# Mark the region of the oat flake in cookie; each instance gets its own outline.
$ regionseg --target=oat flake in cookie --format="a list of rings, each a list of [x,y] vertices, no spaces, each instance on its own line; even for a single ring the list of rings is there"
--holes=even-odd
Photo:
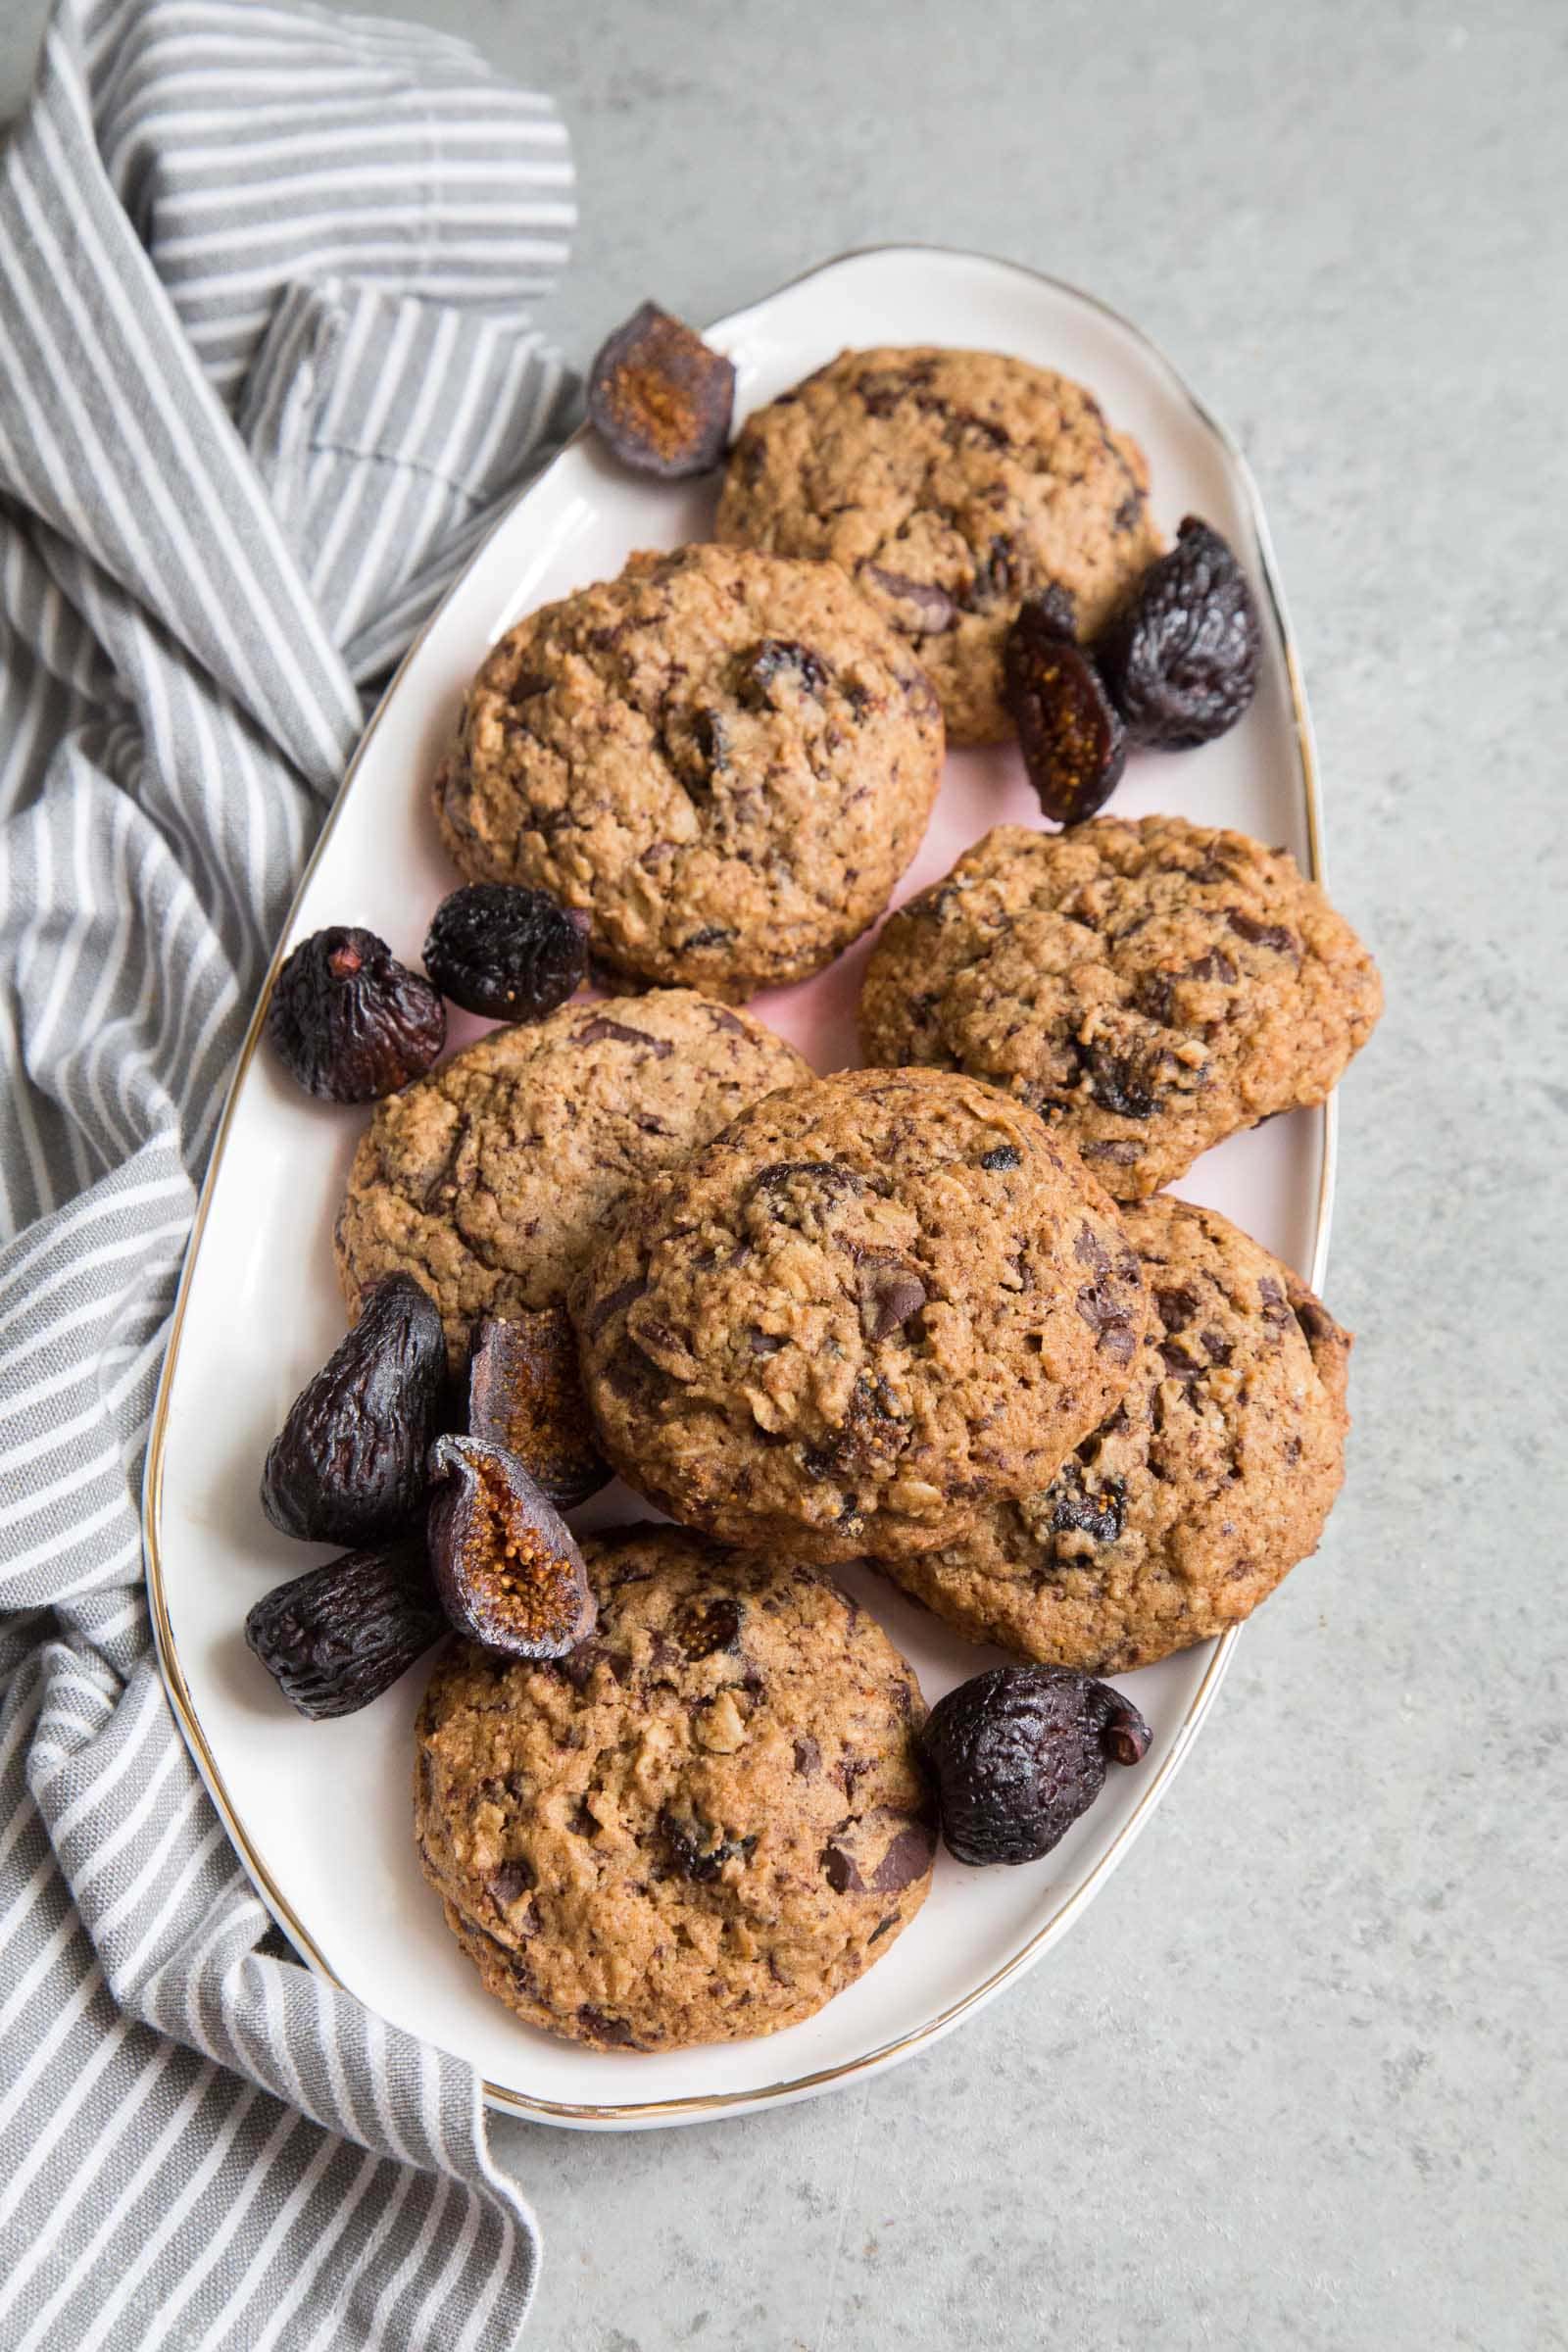
[[[373,1282],[392,1271],[411,1274],[428,1290],[442,1311],[453,1365],[462,1363],[473,1322],[559,1300],[620,1195],[644,1176],[681,1158],[759,1098],[809,1075],[802,1056],[759,1021],[682,989],[630,998],[572,1002],[536,1025],[499,1028],[378,1107],[354,1159],[335,1237],[338,1267],[352,1316]]]
[[[487,1988],[531,2025],[604,2048],[650,2051],[772,2033],[809,2016],[888,1951],[928,1892],[936,1833],[914,1742],[925,1712],[913,1673],[873,1620],[816,1573],[777,1556],[726,1552],[679,1530],[642,1526],[584,1541],[600,1615],[593,1641],[551,1666],[515,1664],[466,1644],[437,1667],[418,1716],[415,1821],[424,1872]]]
[[[1067,378],[1012,358],[962,349],[883,349],[846,353],[746,420],[731,455],[716,526],[720,538],[785,554],[833,558],[851,573],[916,652],[940,695],[950,737],[956,744],[1001,741],[1013,732],[1001,697],[1003,642],[1024,597],[1054,585],[1069,595],[1079,639],[1093,637],[1161,549],[1147,508],[1147,468],[1136,443],[1111,429],[1091,394]]]
[[[1316,1544],[1342,1481],[1349,1339],[1295,1275],[1216,1212],[1162,1196],[1125,1211],[1127,1229],[1144,1261],[1154,1307],[1133,1384],[1115,1410],[1044,1492],[979,1515],[972,1530],[952,1545],[896,1566],[898,1581],[962,1633],[1035,1660],[1099,1673],[1130,1671],[1223,1631],[1251,1611]]]
[[[628,1199],[612,1241],[587,1265],[571,1296],[586,1386],[606,1454],[636,1489],[683,1523],[820,1561],[902,1554],[951,1538],[984,1500],[1023,1494],[1048,1482],[1071,1446],[1097,1426],[1130,1380],[1148,1306],[1139,1267],[1110,1201],[1032,1111],[963,1077],[928,1071],[853,1072],[791,1090],[756,1106],[689,1159]]]
[[[688,983],[728,1001],[808,976],[829,961],[878,916],[921,839],[938,786],[944,736],[935,697],[910,649],[838,568],[700,544],[665,555],[634,555],[620,575],[536,612],[498,642],[469,688],[456,743],[434,787],[444,844],[466,879],[534,884],[591,916],[591,949],[600,966],[642,981]]]
[[[1323,1102],[1375,1024],[1383,1002],[1376,967],[1355,935],[1285,851],[1172,816],[1135,822],[1101,818],[1059,835],[1003,826],[986,835],[942,880],[906,903],[884,927],[868,964],[861,999],[861,1039],[870,1062],[958,1067],[1006,1090],[1050,1118],[1115,1197],[1138,1200],[1181,1176],[1203,1150],[1276,1112]]]

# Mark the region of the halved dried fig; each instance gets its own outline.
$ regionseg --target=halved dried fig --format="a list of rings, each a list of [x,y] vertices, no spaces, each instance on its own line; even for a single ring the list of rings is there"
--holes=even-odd
[[[365,1298],[357,1325],[295,1400],[267,1456],[261,1490],[263,1508],[280,1532],[308,1541],[362,1543],[404,1530],[421,1507],[428,1480],[427,1452],[441,1421],[447,1351],[440,1313],[430,1297],[412,1277],[394,1273],[373,1286]]]
[[[298,1712],[314,1720],[353,1713],[389,1689],[448,1629],[426,1567],[422,1544],[417,1540],[384,1549],[354,1551],[273,1589],[251,1608],[244,1625],[247,1643]]]
[[[668,480],[704,472],[717,465],[728,439],[736,373],[730,361],[709,347],[693,330],[652,303],[645,303],[601,346],[590,370],[587,398],[589,418],[611,452],[627,466]]]
[[[529,1660],[564,1656],[592,1633],[597,1613],[581,1552],[564,1521],[515,1457],[501,1446],[472,1438],[443,1436],[430,1449],[430,1474],[434,1483],[427,1515],[427,1551],[438,1593],[452,1625],[483,1646]]]
[[[1003,701],[1016,728],[1023,761],[1046,814],[1067,826],[1095,814],[1109,798],[1126,767],[1126,732],[1090,657],[1075,644],[1063,601],[1050,590],[1023,603],[1004,640]]]
[[[303,1089],[312,1095],[342,1102],[364,1102],[393,1094],[431,1068],[446,1043],[446,1008],[430,981],[405,967],[377,935],[364,928],[332,926],[313,934],[291,953],[278,973],[265,1019],[266,1034],[275,1054]]]
[[[936,1704],[921,1734],[922,1753],[937,1782],[944,1837],[957,1861],[973,1865],[1031,1862],[1051,1850],[1101,1793],[1109,1761],[1132,1766],[1146,1754],[1152,1735],[1139,1710],[1115,1688],[1065,1667],[1044,1665],[994,1669],[960,1685]]]
[[[509,1319],[484,1317],[474,1329],[469,1358],[467,1435],[514,1454],[550,1501],[564,1511],[583,1501],[607,1482],[611,1473],[598,1452],[592,1419],[580,1380],[573,1330],[564,1304],[555,1303],[538,1310],[515,1310]]]

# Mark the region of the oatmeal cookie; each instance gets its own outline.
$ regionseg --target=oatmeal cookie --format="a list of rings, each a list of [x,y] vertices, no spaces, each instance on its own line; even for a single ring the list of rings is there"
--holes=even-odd
[[[1134,1383],[1113,1412],[1041,1494],[985,1511],[956,1544],[890,1567],[900,1583],[969,1639],[997,1643],[1026,1658],[1100,1674],[1132,1670],[1216,1634],[1247,1616],[1316,1544],[1342,1481],[1349,1338],[1293,1273],[1216,1212],[1162,1196],[1125,1210],[1127,1230],[1142,1258],[1154,1304]]]
[[[411,1274],[428,1290],[442,1311],[453,1364],[462,1363],[473,1322],[560,1301],[607,1214],[630,1185],[684,1156],[758,1099],[810,1075],[803,1057],[756,1019],[680,989],[632,998],[572,1002],[536,1025],[499,1028],[377,1107],[355,1156],[335,1235],[337,1263],[352,1317],[373,1282],[392,1271]]]
[[[1070,596],[1079,638],[1093,637],[1161,549],[1147,505],[1147,468],[1136,444],[1110,428],[1091,394],[1065,377],[1009,357],[954,348],[849,351],[747,419],[730,458],[717,522],[718,537],[787,555],[832,558],[842,564],[916,651],[941,699],[950,737],[956,744],[1001,741],[1013,731],[1001,698],[1003,642],[1024,597],[1053,584]]]
[[[783,1093],[748,1111],[684,1164],[628,1198],[611,1240],[583,1271],[570,1296],[585,1382],[605,1450],[624,1478],[675,1518],[738,1542],[768,1543],[816,1561],[902,1554],[953,1536],[984,1499],[1022,1494],[1049,1481],[1071,1446],[1098,1425],[1130,1380],[1148,1306],[1139,1267],[1108,1199],[1030,1109],[961,1076],[928,1071],[851,1072]]]
[[[936,1831],[914,1745],[924,1712],[915,1677],[873,1619],[815,1573],[783,1557],[727,1552],[680,1530],[641,1526],[583,1541],[600,1612],[594,1639],[551,1665],[517,1664],[465,1644],[437,1666],[418,1716],[415,1822],[424,1872],[487,1988],[529,2023],[602,2048],[651,2051],[774,2032],[810,2015],[889,1950],[929,1890]]]
[[[1355,935],[1284,851],[1174,816],[1132,822],[1102,818],[1059,834],[1000,826],[967,851],[946,878],[907,902],[885,925],[868,963],[861,999],[861,1041],[870,1062],[958,1067],[1006,1090],[1047,1116],[1116,1198],[1138,1200],[1179,1177],[1205,1149],[1274,1113],[1323,1101],[1375,1025],[1383,1001],[1375,965]]]
[[[877,917],[921,839],[939,783],[944,738],[935,694],[909,649],[837,566],[697,544],[666,555],[634,555],[621,574],[534,612],[497,643],[468,690],[458,737],[434,789],[445,847],[466,879],[538,885],[591,917],[590,948],[600,966],[633,980],[687,983],[728,1001],[803,978],[826,964]]]

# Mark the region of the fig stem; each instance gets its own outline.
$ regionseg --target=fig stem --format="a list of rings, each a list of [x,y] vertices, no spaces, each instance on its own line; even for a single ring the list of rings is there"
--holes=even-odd
[[[1107,1741],[1114,1759],[1123,1766],[1132,1766],[1142,1761],[1149,1748],[1151,1736],[1148,1726],[1135,1710],[1112,1715],[1107,1727]]]

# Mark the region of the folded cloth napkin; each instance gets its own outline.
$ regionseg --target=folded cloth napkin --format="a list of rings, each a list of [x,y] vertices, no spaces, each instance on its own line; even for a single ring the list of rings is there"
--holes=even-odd
[[[5,2346],[478,2346],[512,2342],[528,2305],[538,2246],[528,2206],[492,2163],[473,2073],[385,2025],[292,1959],[248,1884],[182,1744],[152,1659],[137,1503],[144,1443],[180,1256],[227,1074],[300,866],[389,663],[549,438],[561,430],[570,383],[528,323],[529,305],[564,263],[573,208],[566,138],[548,102],[503,84],[467,46],[406,26],[268,0],[58,0],[31,101],[0,156],[0,2334]]]

